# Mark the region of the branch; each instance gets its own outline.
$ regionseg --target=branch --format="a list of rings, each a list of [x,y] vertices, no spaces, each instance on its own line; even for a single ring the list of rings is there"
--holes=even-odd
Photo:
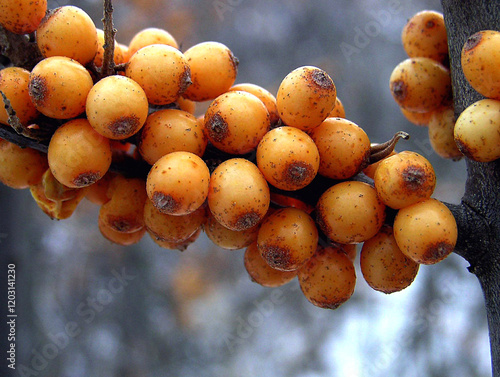
[[[106,77],[115,73],[114,55],[115,41],[116,30],[113,24],[113,9],[112,0],[103,0],[104,15],[102,21],[105,38],[104,45],[104,50],[103,61],[101,69],[101,73],[102,77]]]
[[[0,54],[8,58],[12,65],[26,69],[30,71],[43,57],[36,44],[29,35],[21,35],[10,32],[0,25]]]

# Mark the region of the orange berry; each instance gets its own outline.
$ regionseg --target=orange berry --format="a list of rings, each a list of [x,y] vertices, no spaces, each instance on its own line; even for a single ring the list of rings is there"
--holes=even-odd
[[[254,84],[248,83],[243,83],[232,86],[228,91],[242,91],[250,93],[254,95],[262,101],[266,107],[268,111],[270,118],[271,124],[276,124],[279,119],[279,114],[277,109],[276,100],[275,96],[271,93],[262,87]]]
[[[207,199],[210,177],[210,173],[208,168],[204,161],[198,156],[190,152],[179,151],[167,154],[159,159],[152,167],[147,178],[147,192],[149,198],[160,212],[172,215],[185,215],[197,210]]]
[[[256,165],[245,159],[235,158],[227,160],[219,165],[213,172],[210,179],[208,198],[208,204],[211,211],[215,218],[223,225],[229,229],[239,231],[251,228],[259,223],[264,217],[268,210],[270,202],[270,195],[268,185],[264,177]]]
[[[112,155],[109,140],[99,134],[94,130],[86,119],[75,119],[65,123],[56,130],[50,141],[48,149],[48,161],[50,169],[58,181],[67,186],[73,188],[84,187],[96,182],[104,176],[110,167]]]
[[[96,54],[93,60],[95,65],[100,68],[102,65],[104,55],[104,51],[105,37],[103,29],[97,29],[98,45],[98,49]],[[124,60],[123,52],[119,45],[115,39],[114,50],[114,60],[113,58],[115,64],[119,64],[123,63],[125,59]]]
[[[461,113],[456,122],[454,130],[454,138],[459,149],[465,156],[476,161],[485,162],[493,161],[500,158],[500,100],[484,99],[476,102],[468,107]]]
[[[170,33],[163,29],[150,27],[152,28],[147,28],[140,31],[133,36],[128,46],[130,56],[140,49],[147,46],[155,44],[165,44],[178,49],[178,44],[175,39]]]
[[[332,309],[336,309],[350,298],[353,294],[356,282],[356,275],[353,263],[346,255],[340,247],[320,247],[316,252],[298,272],[298,278],[301,290],[306,298],[314,305],[323,308]]]
[[[320,158],[319,173],[326,177],[334,179],[346,179],[355,175],[368,165],[370,156],[370,141],[367,135],[363,129],[351,121],[341,118],[327,118],[317,127],[308,133],[318,148]]]
[[[443,14],[435,11],[425,10],[413,15],[404,27],[402,33],[402,42],[405,50],[409,57],[424,57],[433,59],[441,63],[447,62],[448,56],[448,45],[447,36]]]
[[[106,137],[111,139],[120,140],[126,139],[135,134],[142,128],[146,120],[149,109],[148,102],[144,90],[133,80],[120,75],[113,75],[104,78],[97,82],[89,92],[86,102],[86,110],[87,118],[92,126],[97,132]]]
[[[213,99],[226,92],[233,85],[237,74],[238,60],[227,46],[218,42],[205,42],[194,45],[183,53],[187,60],[191,70],[192,85],[188,87],[184,95],[187,98],[194,101],[203,101]]]
[[[211,213],[209,213],[207,221],[204,225],[204,230],[209,239],[216,245],[224,249],[231,250],[237,250],[249,246],[252,242],[256,241],[259,228],[258,225],[248,229],[240,231],[231,230],[219,223]]]
[[[460,159],[463,155],[458,148],[454,138],[455,118],[454,109],[451,107],[445,107],[432,113],[432,115],[428,124],[428,130],[429,140],[434,151],[440,156],[444,158],[456,159]]]
[[[336,99],[334,107],[330,113],[329,113],[328,117],[334,117],[345,118],[345,110],[343,105],[341,101],[337,96]]]
[[[244,266],[252,281],[260,285],[267,287],[279,287],[293,280],[297,275],[297,271],[281,271],[270,267],[262,257],[256,242],[252,242],[246,249],[244,255]]]
[[[293,271],[299,269],[314,253],[318,245],[318,232],[313,219],[305,212],[298,208],[286,208],[280,209],[268,216],[262,223],[258,232],[257,245],[262,256],[268,265],[278,270],[285,271]]]
[[[372,237],[379,231],[383,224],[385,219],[385,206],[378,196],[374,188],[366,183],[355,181],[346,181],[335,185],[324,192],[321,196],[316,206],[317,220],[318,225],[325,235],[333,241],[344,244],[362,242]]]
[[[193,234],[186,239],[181,241],[171,241],[160,239],[155,236],[150,232],[148,233],[155,244],[165,249],[174,250],[185,251],[192,244],[196,241],[201,233],[201,228],[198,228]]]
[[[221,95],[212,102],[206,112],[204,119],[205,130],[209,140],[216,148],[225,152],[233,154],[245,154],[255,149],[259,142],[269,129],[270,125],[269,115],[267,110],[262,101],[252,94],[241,91],[233,91]]]
[[[336,88],[334,83],[330,76],[324,71],[318,68],[310,66],[304,66],[296,69],[289,73],[282,81],[279,87],[277,95],[277,107],[282,121],[288,126],[292,126],[307,131],[319,126],[327,117],[334,108],[336,100]]]
[[[37,30],[36,38],[39,49],[44,57],[61,56],[65,56],[73,59],[84,65],[85,65],[93,60],[98,50],[98,39],[96,27],[89,15],[83,10],[77,7],[67,5],[49,11],[40,24]]]
[[[89,73],[80,63],[67,57],[59,56],[44,59],[37,64],[30,73],[29,94],[37,110],[49,117],[57,119],[67,119],[76,117],[85,111],[86,98],[93,85],[92,79]]]
[[[500,57],[500,32],[493,30],[485,30],[476,33],[468,38],[462,50],[461,57],[461,63],[464,75],[474,89],[485,97],[492,98],[500,100],[500,71],[499,67]]]
[[[424,264],[434,264],[444,259],[454,250],[457,239],[457,225],[452,213],[444,204],[435,199],[428,199],[399,210],[394,222],[394,236],[397,243],[402,252],[417,263]]]
[[[292,191],[297,190],[306,186],[312,181],[317,174],[320,162],[320,156],[317,148],[312,138],[302,131],[294,127],[283,126],[274,129],[265,134],[258,146],[257,151],[257,165],[268,182],[279,189]]]
[[[26,34],[34,32],[37,28],[45,15],[47,8],[47,0],[15,0],[17,1],[9,0],[0,0],[0,24],[6,29],[17,34]]]
[[[375,236],[364,242],[360,256],[360,265],[362,273],[369,286],[378,291],[388,294],[400,291],[406,288],[414,281],[419,269],[419,265],[403,253],[398,246],[394,237],[392,227],[385,225],[381,229]]]
[[[30,72],[24,69],[16,67],[8,67],[0,70],[0,91],[2,91],[8,99],[22,125],[26,126],[37,117],[39,113],[32,102],[28,91],[29,78]],[[8,125],[8,115],[3,104],[0,108],[0,123]],[[3,99],[0,103],[3,103]]]
[[[14,189],[23,189],[29,186],[37,184],[42,181],[42,176],[47,169],[47,158],[45,154],[30,148],[22,148],[6,140],[0,139],[0,182]]]
[[[376,170],[380,164],[384,159],[394,155],[398,152],[392,151],[389,155],[383,159],[376,162],[367,166],[363,171],[364,174],[372,179],[373,179],[375,174]]]
[[[420,126],[428,126],[429,123],[434,111],[438,111],[440,110],[435,110],[427,112],[421,112],[411,111],[407,109],[400,107],[401,112],[405,117],[408,121],[415,125]]]
[[[138,149],[145,161],[152,165],[160,158],[169,153],[177,151],[183,151],[190,152],[202,157],[205,151],[208,141],[203,129],[203,125],[197,120],[195,116],[185,111],[173,109],[163,109],[155,112],[149,115],[141,132],[139,140]]]
[[[120,245],[125,246],[129,246],[138,243],[143,237],[146,232],[145,226],[142,228],[134,232],[128,233],[121,232],[114,229],[108,226],[98,217],[98,226],[101,233],[105,238],[114,243]]]
[[[165,105],[176,101],[191,83],[191,77],[190,68],[186,58],[180,51],[173,47],[166,45],[156,44],[143,47],[131,56],[125,70],[125,75],[137,82],[144,90],[150,103],[156,105]]]
[[[108,202],[112,198],[108,194],[108,190],[111,182],[116,174],[112,172],[108,172],[105,176],[93,184],[87,187],[86,192],[86,199],[95,204],[102,205]]]
[[[408,151],[404,151],[382,160],[375,173],[374,178],[374,182],[377,193],[381,200],[388,206],[395,209],[402,208],[428,198],[433,194],[436,184],[436,178],[434,170],[429,161],[424,157],[417,153]]]
[[[195,114],[196,106],[196,102],[190,100],[185,98],[181,95],[177,100],[176,102],[179,107],[179,109],[187,112],[194,115]]]
[[[429,58],[418,57],[406,59],[395,67],[390,78],[390,89],[395,100],[399,106],[411,111],[418,112],[428,112],[436,109],[451,98],[451,80],[449,70],[439,63]]]

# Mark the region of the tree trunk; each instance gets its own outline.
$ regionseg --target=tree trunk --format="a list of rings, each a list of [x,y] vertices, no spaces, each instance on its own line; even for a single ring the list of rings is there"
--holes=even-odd
[[[493,376],[500,377],[500,160],[488,163],[480,163],[466,159],[468,177],[461,205],[456,206],[450,205],[459,226],[459,237],[455,252],[467,260],[470,264],[469,270],[477,276],[481,285],[485,298],[490,338]],[[455,110],[457,116],[467,107],[483,97],[469,85],[462,73],[460,59],[462,47],[469,36],[481,30],[500,30],[500,0],[442,0],[448,38]]]

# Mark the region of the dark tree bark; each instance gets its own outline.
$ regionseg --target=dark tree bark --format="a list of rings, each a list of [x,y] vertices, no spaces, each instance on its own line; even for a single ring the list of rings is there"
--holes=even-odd
[[[449,206],[455,216],[459,229],[459,237],[455,252],[467,260],[470,264],[469,270],[477,276],[484,294],[487,314],[490,337],[493,377],[500,376],[500,160],[488,163],[466,160],[468,176],[461,206]],[[469,36],[481,30],[500,30],[500,0],[442,0],[448,38],[455,110],[457,116],[467,107],[483,97],[468,84],[462,72],[460,59],[462,47]]]

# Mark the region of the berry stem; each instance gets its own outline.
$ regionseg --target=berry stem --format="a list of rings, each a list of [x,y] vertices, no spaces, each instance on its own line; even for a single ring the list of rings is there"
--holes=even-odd
[[[101,78],[111,75],[115,73],[114,55],[115,41],[116,30],[113,24],[113,9],[112,0],[103,0],[104,15],[102,20],[105,39],[104,42],[104,50],[103,61],[101,69]]]
[[[399,140],[402,139],[408,140],[410,136],[409,134],[403,131],[398,131],[393,137],[392,139],[384,143],[380,144],[371,145],[369,164],[375,163],[383,159],[388,156],[393,152],[396,145]]]

